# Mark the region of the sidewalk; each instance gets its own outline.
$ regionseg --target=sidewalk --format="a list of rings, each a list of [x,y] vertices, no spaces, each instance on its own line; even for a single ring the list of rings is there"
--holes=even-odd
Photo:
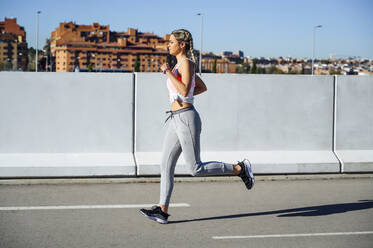
[[[47,185],[60,184],[112,184],[119,183],[123,184],[142,183],[159,183],[161,178],[153,176],[155,177],[96,177],[84,178],[80,177],[72,178],[29,178],[25,179],[21,178],[7,179],[0,179],[0,185],[42,185],[49,184]],[[255,181],[284,181],[289,180],[293,181],[298,180],[327,180],[350,179],[373,179],[373,173],[363,173],[359,174],[307,174],[285,175],[255,175]],[[175,176],[175,182],[223,182],[240,181],[241,179],[235,176],[207,177],[197,177],[179,176]]]

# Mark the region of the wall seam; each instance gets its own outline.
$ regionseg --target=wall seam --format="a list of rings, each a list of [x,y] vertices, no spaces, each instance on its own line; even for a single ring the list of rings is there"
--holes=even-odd
[[[340,169],[339,172],[342,173],[344,172],[343,168],[343,164],[342,161],[338,155],[337,151],[336,150],[337,135],[336,134],[337,112],[337,98],[338,94],[337,79],[337,75],[334,75],[333,78],[333,136],[332,151],[337,159],[338,160]]]
[[[137,100],[137,73],[133,73],[133,82],[132,103],[133,101],[132,107],[133,105],[132,112],[132,146],[132,153],[135,165],[135,177],[139,176],[138,175],[138,164],[136,156],[136,122],[137,114],[136,116]]]

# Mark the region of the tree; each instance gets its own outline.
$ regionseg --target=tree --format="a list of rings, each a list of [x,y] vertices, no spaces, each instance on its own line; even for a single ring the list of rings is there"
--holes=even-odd
[[[268,70],[268,74],[275,74],[276,70],[276,66],[275,65],[271,65],[271,66]]]
[[[217,70],[216,66],[217,68],[217,59],[215,55],[213,64],[212,69],[212,73],[216,73],[216,68]]]
[[[29,57],[28,61],[29,61],[28,67],[28,71],[34,71],[35,69],[35,49],[33,47],[29,47],[28,50],[28,59]]]
[[[3,61],[5,62],[0,62],[0,71],[8,71],[12,70],[13,66],[13,64],[9,61]]]
[[[140,66],[139,60],[139,56],[137,55],[136,54],[136,58],[134,66],[134,72],[139,72]]]
[[[92,72],[93,71],[93,67],[92,63],[89,63],[88,68],[88,72]]]
[[[52,71],[50,70],[51,58],[51,43],[50,39],[46,39],[45,42],[45,46],[44,44],[43,50],[45,51],[46,61],[46,71]]]
[[[251,74],[253,74],[257,73],[257,59],[254,59],[253,61],[253,65],[250,71]]]
[[[35,71],[35,55],[36,51],[33,47],[29,47],[31,48],[28,48],[28,56],[29,60],[27,61],[29,61],[28,70],[31,71]],[[42,52],[43,51],[39,49],[38,52],[38,60],[41,59],[40,55]],[[39,65],[38,68],[40,68]]]
[[[258,67],[256,71],[257,74],[265,74],[266,72],[265,73],[265,68],[261,67]]]

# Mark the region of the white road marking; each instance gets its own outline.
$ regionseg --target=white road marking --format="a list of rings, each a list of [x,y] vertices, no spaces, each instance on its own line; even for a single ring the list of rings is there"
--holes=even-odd
[[[346,232],[326,233],[314,233],[294,234],[283,234],[263,235],[259,235],[239,236],[213,236],[212,239],[245,239],[264,238],[274,238],[293,237],[303,237],[322,236],[333,236],[352,235],[362,235],[373,234],[373,231],[365,231],[361,232]]]
[[[125,208],[123,209],[130,208],[149,208],[155,205],[156,204],[127,204],[123,205],[85,205],[55,206],[18,206],[4,207],[0,207],[0,211],[10,211],[29,210],[55,210],[76,209],[118,209]],[[169,207],[190,207],[190,204],[184,203],[174,203],[169,205]]]

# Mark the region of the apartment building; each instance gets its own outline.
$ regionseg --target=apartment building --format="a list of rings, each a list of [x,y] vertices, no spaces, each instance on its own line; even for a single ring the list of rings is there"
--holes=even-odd
[[[27,70],[28,58],[26,37],[26,33],[23,27],[17,24],[16,18],[5,18],[4,22],[0,22],[0,62],[3,68],[0,69]]]
[[[213,68],[215,63],[216,63],[216,73],[236,73],[236,64],[231,61],[227,58],[223,56],[216,55],[210,52],[211,53],[203,53],[202,56],[202,71],[207,72],[213,72]]]
[[[51,52],[54,57],[56,70],[58,72],[70,72],[79,69],[92,69],[96,71],[104,70],[105,71],[134,71],[136,64],[140,72],[155,72],[159,71],[159,66],[167,61],[167,42],[170,35],[166,35],[162,38],[152,33],[142,33],[135,29],[129,28],[127,32],[111,32],[108,24],[107,26],[94,23],[91,25],[79,25],[72,22],[60,23],[59,27],[52,33],[50,38],[51,44]]]

